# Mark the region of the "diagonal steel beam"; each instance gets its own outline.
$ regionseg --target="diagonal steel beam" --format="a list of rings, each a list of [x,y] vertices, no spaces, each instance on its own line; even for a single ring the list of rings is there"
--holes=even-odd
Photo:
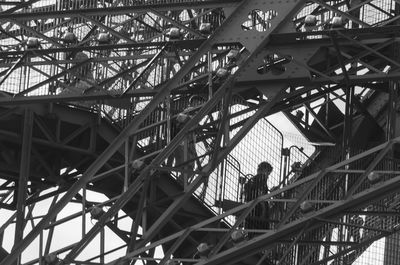
[[[139,225],[142,219],[142,215],[145,210],[146,205],[145,205],[149,187],[150,185],[151,177],[147,177],[144,181],[144,183],[142,187],[142,192],[139,199],[138,208],[135,219],[133,220],[131,232],[130,241],[127,247],[127,253],[129,253],[135,247],[137,234],[138,234]]]
[[[290,254],[290,250],[294,247],[301,238],[301,237],[305,231],[307,231],[309,224],[308,222],[297,234],[294,238],[294,239],[289,246],[285,251],[280,258],[278,262],[278,264],[281,264],[287,255],[288,256]]]
[[[79,13],[79,17],[81,17],[91,22],[97,26],[98,27],[104,29],[108,32],[117,37],[124,40],[128,43],[136,43],[128,37],[124,35],[105,25],[98,20],[87,15],[85,15],[81,13]]]
[[[235,215],[240,212],[246,209],[250,206],[252,202],[248,202],[225,212],[217,216],[211,218],[193,226],[194,231],[200,231],[201,227],[205,227],[209,224],[224,218],[230,215]],[[319,173],[317,172],[303,179],[297,181],[284,187],[278,191],[275,191],[268,194],[264,195],[259,198],[261,200],[266,200],[279,194],[287,191],[293,189],[313,180],[317,177]],[[329,171],[333,171],[344,166],[345,165],[366,157],[371,154],[375,153],[383,149],[387,144],[380,145],[353,157],[345,161],[340,162],[328,168]],[[184,231],[181,231],[176,233],[158,241],[146,246],[136,250],[126,255],[127,259],[138,255],[143,252],[174,239],[182,235]],[[318,221],[318,219],[323,217],[316,217],[317,219],[311,216],[308,221]],[[373,194],[371,198],[375,198]],[[365,203],[361,199],[360,202]],[[116,262],[112,262],[109,264],[113,264]],[[276,240],[271,242],[276,243]],[[365,194],[369,194],[366,191]],[[341,210],[338,211],[340,214]],[[302,230],[303,226],[300,227]],[[341,203],[341,201],[336,203]],[[398,137],[397,140],[400,140]],[[296,223],[297,221],[293,222]]]
[[[194,181],[190,184],[184,195],[174,201],[168,208],[159,218],[149,229],[143,236],[144,241],[138,247],[144,247],[145,243],[149,242],[163,226],[164,220],[168,220],[176,212],[191,195],[203,182],[204,176],[201,175],[196,177]],[[230,152],[247,134],[253,127],[261,118],[265,117],[271,108],[280,97],[280,90],[278,90],[273,98],[268,102],[261,106],[259,110],[248,119],[239,131],[228,143],[224,149],[219,152],[217,157],[217,161],[220,161],[226,157]],[[205,174],[208,175],[214,170],[216,165],[209,163],[204,169]],[[223,91],[222,87],[218,92]],[[217,94],[213,95],[217,97]]]
[[[7,72],[6,72],[4,76],[0,81],[0,86],[1,86],[14,70],[22,64],[25,59],[25,58],[28,54],[28,52],[26,52],[16,61],[18,62],[15,62],[13,66],[9,68]]]
[[[282,92],[280,88],[276,88],[271,87],[271,96],[267,103],[263,106],[249,119],[246,122],[241,129],[228,143],[226,147],[219,152],[217,161],[220,161],[227,156],[230,152],[243,138],[257,122],[261,118],[267,115],[267,114],[276,102],[281,99],[280,93]],[[178,199],[174,201],[161,217],[152,225],[144,236],[144,240],[142,246],[147,242],[151,240],[162,227],[165,220],[169,220],[169,219],[189,197],[188,194],[190,195],[203,181],[202,176],[198,176],[188,188],[188,189],[184,195]],[[222,85],[210,101],[206,105],[206,106],[222,97],[225,89],[231,86],[236,77],[241,70],[241,69],[245,68],[247,63],[257,56],[264,46],[269,40],[268,36],[265,36],[265,38],[249,57],[243,63],[235,74],[229,77],[227,81]],[[303,4],[303,2],[299,2],[292,6],[292,9],[288,10],[287,16],[283,18],[278,24],[277,28],[285,24],[286,20],[294,14]],[[178,137],[185,129],[193,121],[197,122],[196,118],[203,111],[202,108],[199,113],[183,129],[177,136]],[[212,173],[213,169],[210,164],[204,168],[204,172]]]
[[[328,172],[326,169],[323,169],[318,175],[309,185],[307,188],[301,195],[297,200],[296,202],[290,209],[286,214],[281,220],[277,226],[277,230],[278,229],[285,224],[288,219],[293,215],[300,205],[304,200],[311,192],[315,187],[318,183]]]
[[[136,84],[144,75],[148,70],[148,69],[152,67],[154,63],[164,52],[167,46],[168,45],[164,45],[160,51],[150,60],[141,72],[129,85],[123,92],[122,95],[124,95],[133,88]]]
[[[229,239],[231,235],[237,228],[245,219],[248,215],[255,207],[258,203],[262,202],[262,198],[257,198],[252,201],[251,202],[249,206],[244,210],[236,220],[233,226],[231,227],[230,228],[228,232],[226,232],[218,242],[216,246],[211,250],[210,255],[214,255],[219,252]]]
[[[389,62],[398,67],[400,67],[400,63],[378,52],[364,44],[348,36],[342,32],[338,30],[336,30],[336,33],[340,36],[345,38],[350,41],[350,42],[362,47],[368,51],[372,53]]]
[[[2,105],[9,104],[15,105],[22,104],[30,103],[53,102],[78,101],[84,100],[109,99],[115,99],[115,95],[111,94],[104,89],[104,91],[102,88],[108,84],[116,80],[122,76],[133,71],[138,68],[144,65],[147,61],[147,60],[132,67],[126,70],[122,71],[107,79],[86,89],[85,92],[95,88],[101,89],[102,91],[90,94],[82,95],[78,94],[74,95],[57,95],[39,96],[19,97],[33,91],[51,82],[52,81],[56,81],[60,77],[64,76],[68,73],[75,75],[73,70],[92,62],[93,62],[93,58],[85,61],[77,64],[70,68],[64,68],[64,71],[58,74],[54,75],[43,81],[25,90],[18,93],[15,98],[4,99],[0,99]],[[131,97],[131,94],[136,94],[140,97],[141,96],[153,95],[157,93],[152,89],[142,89],[139,91],[134,91],[125,96]],[[8,100],[8,103],[3,102]]]
[[[34,147],[32,145],[32,154],[34,155],[35,159],[37,159],[39,163],[43,166],[49,175],[52,175],[54,172],[40,152]]]
[[[68,191],[52,208],[49,212],[24,239],[17,244],[13,250],[0,264],[1,265],[8,265],[15,261],[22,252],[40,233],[57,214],[62,210],[81,188],[87,184],[96,173],[120,147],[132,133],[137,130],[147,117],[169,94],[172,89],[177,86],[186,74],[207,51],[211,49],[219,32],[223,31],[226,26],[221,26],[216,31],[209,39],[200,46],[196,54],[194,54],[169,82],[163,86],[148,105],[144,108],[140,114],[136,116],[84,173],[80,179],[72,185]],[[138,190],[141,186],[141,178],[144,178],[144,174],[148,175],[150,168],[143,172],[142,177],[137,179],[132,185],[131,191],[128,187],[127,193],[122,194],[126,196],[115,204],[114,209],[120,207],[130,199]],[[223,25],[227,25],[230,21],[231,15]],[[91,231],[99,228],[98,226],[94,226]],[[175,148],[179,144],[175,141]],[[235,10],[240,10],[241,5]],[[183,139],[183,133],[179,136]],[[74,248],[77,250],[82,246]],[[173,153],[172,150],[168,152]],[[71,251],[70,254],[75,252]],[[107,214],[102,215],[106,216]]]
[[[13,19],[9,19],[10,22],[13,23],[23,29],[42,39],[46,40],[50,43],[51,43],[56,46],[60,48],[64,47],[65,46],[57,42],[53,39],[47,36],[46,35],[35,30],[30,27],[27,26],[20,22]]]
[[[355,22],[364,27],[371,27],[370,25],[354,17],[346,12],[344,12],[320,0],[312,0],[312,2],[314,2],[317,4],[322,6],[331,11],[341,15],[341,16],[345,17],[354,22]]]
[[[323,217],[328,218],[340,214],[347,209],[356,208],[361,205],[363,205],[368,201],[378,199],[383,196],[397,192],[400,187],[400,176],[397,176],[378,187],[366,190],[356,195],[350,200],[340,201],[319,211],[314,214],[288,224],[278,230],[269,232],[259,236],[234,248],[231,248],[212,257],[206,260],[196,263],[196,265],[210,265],[229,264],[234,263],[247,257],[256,254],[267,246],[274,243],[278,240],[282,238],[288,237],[300,230],[308,223],[310,223],[310,227],[317,224],[319,221],[314,218],[319,217]]]
[[[25,2],[21,2],[14,7],[6,10],[2,12],[0,12],[0,15],[11,15],[11,16],[15,14],[14,12],[20,9],[28,7],[41,0],[32,0]]]
[[[161,151],[161,153],[154,158],[151,164],[146,167],[132,184],[128,188],[125,193],[123,193],[119,200],[104,214],[96,224],[77,245],[73,248],[69,254],[64,260],[70,261],[78,255],[83,249],[96,235],[104,224],[110,218],[137,193],[142,186],[145,178],[148,178],[150,173],[154,167],[160,165],[163,160],[172,153],[175,148],[180,144],[188,130],[196,125],[220,100],[224,94],[224,90],[220,88],[214,96],[184,127],[172,140],[168,146]],[[169,209],[177,209],[176,205],[179,205],[185,199],[190,197],[192,193],[186,192],[181,198],[181,200],[175,200],[172,206],[164,212],[162,216],[152,225],[146,233],[151,238],[163,226],[160,224],[165,222],[166,218],[170,218],[174,212]],[[198,176],[188,187],[188,191],[195,190],[202,182]]]
[[[47,79],[24,90],[15,95],[18,97],[29,93],[51,82],[51,81],[55,81],[59,78],[66,75],[68,73],[73,73],[73,70],[77,69],[87,64],[92,62],[92,59],[88,59],[75,65],[70,68],[66,69],[62,72],[52,76]]]
[[[225,89],[231,86],[235,79],[235,75],[231,75],[228,79],[219,89],[214,95],[206,104],[184,127],[163,151],[154,159],[150,165],[146,167],[135,181],[121,197],[98,222],[89,232],[83,240],[78,244],[74,248],[65,259],[68,263],[77,256],[96,234],[100,231],[101,223],[106,221],[132,197],[139,189],[138,184],[142,185],[144,179],[150,171],[152,167],[157,166],[177,147],[189,129],[193,128],[198,122],[215,107],[225,95]],[[154,237],[171,217],[177,212],[184,202],[190,198],[192,194],[203,182],[204,175],[200,175],[188,186],[183,195],[175,200],[168,208],[153,224],[146,232],[143,236],[143,239],[137,247],[142,247]],[[281,97],[280,93],[282,92],[280,87],[271,88],[270,99],[249,119],[246,122],[241,129],[232,139],[228,144],[218,155],[218,161],[222,160],[243,138],[258,121],[262,117],[266,116],[268,112],[272,107]],[[213,169],[210,164],[202,170],[208,174],[212,172]],[[253,56],[256,56],[258,53],[254,51]],[[295,5],[292,11],[297,10]],[[249,61],[252,59],[252,55],[247,60]],[[302,5],[302,2],[297,4]]]
[[[174,25],[191,33],[195,36],[200,38],[204,38],[204,36],[197,31],[192,29],[192,28],[186,26],[181,23],[176,21],[168,16],[163,14],[160,12],[154,9],[150,9],[150,12],[160,17],[169,22],[173,25]]]
[[[229,122],[228,112],[230,104],[230,102],[232,94],[232,89],[231,89],[227,91],[227,95],[224,97],[223,102],[223,108],[221,116],[221,120],[219,125],[219,129],[216,137],[214,147],[214,151],[212,157],[211,167],[214,168],[218,163],[217,159],[217,155],[220,150],[221,146],[221,142],[223,135],[225,138],[226,126],[227,122]],[[229,139],[224,139],[224,143],[228,142]]]
[[[323,130],[330,138],[333,141],[335,141],[335,137],[332,133],[329,128],[327,128],[323,122],[320,119],[317,115],[314,110],[309,103],[305,103],[304,106],[306,109],[311,115],[318,124]]]
[[[358,178],[357,182],[354,183],[347,192],[345,198],[348,199],[351,197],[360,186],[367,177],[368,175],[377,165],[383,158],[392,148],[395,142],[396,141],[392,140],[388,142],[387,142],[386,146],[382,149],[374,159],[368,166],[363,174]]]
[[[175,251],[186,239],[193,230],[190,226],[189,228],[185,229],[184,232],[174,243],[168,250],[169,251],[165,252],[164,257],[160,262],[159,265],[165,265],[165,264],[170,257]]]
[[[54,227],[51,227],[48,232],[45,247],[43,254],[46,255],[50,252],[51,243],[53,238],[54,231]],[[57,194],[54,196],[49,208],[51,208],[56,202],[58,198],[58,194]],[[56,221],[57,217],[54,217],[53,221]]]
[[[342,54],[338,43],[336,39],[337,34],[333,31],[330,35],[331,40],[333,44],[337,54],[337,58],[343,74],[346,85],[346,89],[344,89],[345,95],[345,114],[343,127],[342,144],[343,151],[343,155],[346,155],[350,153],[350,142],[352,126],[353,116],[353,111],[354,91],[354,87],[350,85],[349,74],[344,63]]]
[[[391,230],[392,231],[383,232],[374,236],[362,241],[361,243],[356,244],[338,252],[320,260],[316,262],[311,263],[310,265],[314,265],[327,264],[327,262],[333,259],[335,259],[343,256],[343,255],[367,246],[380,239],[384,237],[386,237],[392,234],[399,232],[400,228],[400,227],[397,227]]]
[[[20,174],[18,184],[17,200],[16,211],[17,214],[16,219],[16,223],[14,241],[14,246],[20,241],[22,240],[25,223],[25,210],[27,194],[27,185],[29,177],[30,171],[31,149],[32,142],[33,122],[34,116],[32,111],[28,109],[25,109],[24,121],[22,141],[21,157],[20,166]],[[21,260],[19,255],[17,262],[17,264],[20,264]]]
[[[17,255],[35,238],[49,219],[63,208],[82,186],[86,184],[97,171],[112,155],[126,139],[130,134],[136,130],[148,115],[180,81],[189,70],[207,50],[209,50],[214,42],[214,37],[212,37],[200,47],[198,52],[192,57],[188,61],[184,66],[165,86],[144,109],[122,132],[97,160],[91,165],[83,175],[60,200],[53,208],[51,212],[37,225],[17,247],[1,264],[5,264],[14,260]],[[133,184],[139,184],[130,190],[130,192],[123,195],[124,198],[118,201],[107,213],[117,210],[134,194],[141,185],[140,181],[149,173],[149,169],[142,174],[142,179],[138,178],[139,182]],[[171,153],[173,149],[177,146],[179,142],[183,137],[184,133],[176,137],[176,141],[172,144],[170,149],[165,149],[155,162],[160,163],[164,157]],[[299,1],[289,10],[289,15],[285,17],[282,17],[282,20],[290,19],[294,12],[298,10],[299,7],[303,5],[304,1]],[[269,103],[268,108],[261,108],[260,115],[265,114],[266,110],[272,106]],[[216,36],[219,31],[223,31],[225,27],[220,27],[213,36]],[[268,41],[267,37],[264,38],[264,43]],[[195,118],[190,126],[194,126]],[[225,155],[226,155],[226,152],[221,152]],[[103,221],[105,221],[107,217],[105,217]],[[233,144],[237,141],[232,141]]]

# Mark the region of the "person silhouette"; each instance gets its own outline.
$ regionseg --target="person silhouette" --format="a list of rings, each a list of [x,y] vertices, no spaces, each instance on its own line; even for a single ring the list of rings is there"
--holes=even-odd
[[[268,185],[268,179],[273,169],[270,163],[264,161],[259,164],[257,170],[257,174],[251,178],[245,183],[244,188],[244,198],[245,202],[249,202],[269,192]],[[269,206],[268,202],[259,202],[251,211],[245,220],[245,228],[252,229],[269,229]]]

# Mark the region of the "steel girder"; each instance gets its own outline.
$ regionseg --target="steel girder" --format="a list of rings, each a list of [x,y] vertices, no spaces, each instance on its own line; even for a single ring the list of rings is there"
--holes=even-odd
[[[24,132],[21,151],[21,166],[19,180],[18,184],[17,201],[16,211],[17,213],[16,220],[15,239],[14,237],[15,242],[19,242],[23,238],[23,234],[25,219],[25,211],[27,192],[28,181],[30,168],[32,136],[33,118],[33,114],[30,110],[26,110],[24,117]],[[20,260],[17,261],[20,263]]]
[[[233,80],[234,76],[230,76],[208,102],[199,111],[172,140],[168,146],[158,155],[152,161],[150,165],[146,167],[135,181],[108,212],[102,216],[98,223],[99,225],[94,227],[78,245],[66,256],[67,263],[81,251],[83,246],[87,245],[96,234],[101,226],[123,206],[139,189],[140,185],[150,172],[152,166],[158,166],[177,146],[189,129],[193,127],[218,103]],[[190,184],[185,191],[184,195],[175,200],[168,208],[148,230],[143,236],[142,240],[138,246],[143,246],[148,242],[153,239],[157,232],[161,230],[163,226],[191,195],[203,181],[203,176],[199,175]],[[268,111],[274,102],[279,99],[279,90],[275,90],[270,92],[271,99],[253,117],[244,125],[242,130],[229,142],[224,151],[218,155],[217,161],[221,161],[226,155],[240,140],[261,117],[265,116]],[[163,96],[168,92],[168,88],[173,89],[177,78],[181,78],[182,74],[185,74],[185,68],[194,66],[194,62],[204,53],[214,40],[212,36],[208,42],[202,45],[197,52],[197,56],[193,56],[173,78],[163,90]],[[242,18],[257,6],[253,6],[251,2],[241,5],[241,9],[238,8],[236,12],[238,12]],[[292,13],[298,9],[293,8],[293,10],[288,10],[288,15],[281,20],[275,27],[285,23]],[[210,174],[213,169],[210,164],[203,169],[206,175]],[[245,67],[247,61],[252,59],[258,53],[253,53],[242,63]],[[218,31],[225,32],[222,25],[214,34],[217,39],[221,37],[218,33]],[[147,107],[158,100],[163,98],[158,99],[159,93],[153,99]],[[291,3],[295,6],[301,6],[303,3]],[[112,145],[117,146],[119,145],[116,140]],[[135,125],[141,123],[134,119]],[[141,114],[146,114],[146,108]],[[232,25],[225,22],[229,27]],[[262,43],[269,39],[265,38]],[[258,48],[262,49],[261,43]],[[125,137],[118,141],[122,142]],[[129,130],[135,130],[128,127]]]
[[[196,231],[207,230],[218,232],[222,234],[235,232],[235,226],[226,232],[226,229],[215,229],[207,228],[207,225],[231,215],[239,214],[243,216],[247,215],[250,208],[265,200],[278,203],[289,201],[285,193],[302,185],[318,190],[327,180],[338,179],[344,175],[355,171],[340,169],[367,158],[373,158],[373,162],[370,168],[357,172],[362,175],[357,179],[364,182],[364,186],[352,195],[352,191],[335,200],[316,200],[309,197],[308,200],[315,203],[313,212],[305,213],[292,216],[294,219],[275,230],[257,231],[259,235],[249,240],[240,242],[222,251],[217,251],[204,260],[201,260],[194,264],[218,264],[235,263],[257,253],[268,250],[278,243],[283,243],[289,248],[294,247],[292,236],[298,235],[296,242],[301,242],[301,236],[326,224],[341,225],[348,227],[355,226],[350,223],[337,222],[342,215],[355,212],[366,214],[375,214],[370,210],[366,210],[368,205],[378,205],[384,201],[386,208],[378,213],[389,218],[384,228],[375,229],[373,222],[360,226],[365,229],[365,238],[358,243],[347,241],[330,242],[326,240],[315,242],[305,242],[309,244],[313,243],[327,245],[344,244],[350,246],[342,253],[333,253],[329,257],[314,264],[323,263],[346,253],[350,253],[382,237],[398,232],[398,224],[393,226],[391,222],[398,222],[398,217],[396,213],[389,217],[393,210],[393,195],[398,193],[399,178],[398,171],[386,171],[390,176],[376,185],[369,184],[365,177],[375,168],[377,164],[382,162],[383,157],[379,155],[375,157],[375,154],[387,153],[400,140],[397,138],[335,165],[331,166],[320,172],[315,173],[281,189],[260,197],[253,201],[239,206],[224,213],[203,221],[177,233],[131,252],[124,258],[129,259],[141,253],[166,242],[175,240],[181,244],[183,238]],[[304,201],[303,197],[295,202]],[[117,264],[118,260],[109,264]],[[351,199],[346,199],[346,196],[351,196]],[[284,257],[279,257],[284,261]]]
[[[145,13],[149,11],[149,9],[160,12],[188,9],[201,9],[205,8],[210,9],[232,7],[236,6],[241,1],[237,0],[225,1],[220,0],[204,1],[192,1],[175,2],[163,2],[161,1],[152,3],[144,4],[137,3],[132,5],[122,6],[118,6],[103,8],[84,8],[84,10],[80,9],[82,13],[76,12],[78,10],[56,10],[59,8],[55,5],[46,5],[38,7],[32,9],[32,13],[28,14],[23,11],[15,12],[5,12],[0,15],[0,19],[5,20],[12,18],[21,21],[46,18],[59,18],[79,16],[82,14],[90,16],[113,15],[117,15],[129,13]],[[23,9],[22,5],[20,9]],[[50,11],[46,10],[50,9]]]
[[[194,66],[194,64],[209,48],[214,41],[212,37],[207,42],[200,47],[195,56],[191,57],[181,70],[176,74],[166,87],[161,90],[130,125],[123,130],[123,131],[104,153],[99,158],[68,191],[51,210],[50,212],[19,245],[14,250],[8,259],[12,260],[15,256],[17,252],[21,251],[34,238],[74,195],[81,187],[91,179],[96,171],[109,159],[111,154],[114,153],[132,132],[137,130],[140,124],[148,114],[169,92],[183,76],[190,67]],[[218,103],[220,95],[224,94],[224,87],[221,87],[219,91],[214,95],[213,100],[209,101],[199,112],[171,142],[168,146],[168,148],[153,160],[153,167],[160,163],[176,146],[183,137],[186,131],[203,117],[203,115]],[[114,210],[118,211],[127,201],[139,189],[142,178],[146,176],[152,167],[148,166],[131,186],[106,214],[102,216],[95,228],[100,227],[110,216],[115,214]],[[198,183],[201,178],[199,177],[189,186],[189,190],[185,193],[186,195],[171,206],[171,210],[166,212],[169,215],[173,214],[183,202],[182,200],[187,199]],[[244,18],[247,13],[251,11],[252,3],[245,3],[247,9],[238,11]],[[86,245],[90,239],[90,235],[94,234],[99,230],[92,229],[81,242]],[[255,116],[256,118],[252,119],[250,124],[254,124],[259,117],[265,116],[265,106],[259,112],[260,114]],[[70,253],[67,258],[71,257],[80,247],[75,247]],[[233,81],[232,77],[226,81],[224,86],[227,87],[229,83]],[[157,221],[157,225],[153,225],[157,230],[162,227]],[[149,234],[150,241],[155,234]],[[271,104],[266,104],[267,109],[271,107]],[[165,219],[160,218],[161,221],[165,223]],[[291,16],[281,17],[284,18],[290,18]],[[217,30],[223,31],[223,27]],[[3,263],[7,263],[7,260],[3,260]],[[248,131],[251,126],[249,126],[246,130]],[[232,142],[237,144],[237,140]],[[150,227],[149,231],[153,231]]]
[[[134,244],[136,249],[126,258],[139,258],[135,256],[148,248],[144,246],[153,240],[156,235],[203,181],[205,175],[209,174],[214,168],[244,136],[259,119],[274,110],[290,109],[301,104],[305,104],[323,94],[332,91],[329,87],[320,86],[334,84],[339,86],[352,84],[357,85],[374,81],[397,80],[399,75],[395,71],[388,74],[384,72],[386,66],[397,67],[398,63],[390,58],[375,44],[393,37],[396,33],[390,32],[374,41],[377,35],[373,35],[370,40],[353,40],[351,30],[341,30],[310,32],[302,33],[300,38],[305,38],[305,45],[299,40],[299,47],[274,46],[272,31],[286,34],[290,29],[290,21],[297,11],[301,10],[302,3],[289,2],[292,7],[284,11],[279,3],[268,3],[267,9],[262,2],[251,1],[244,3],[233,3],[232,6],[239,6],[208,39],[195,40],[196,45],[190,47],[195,51],[190,59],[185,58],[180,70],[165,84],[150,84],[159,86],[159,89],[135,90],[128,97],[153,96],[146,107],[141,110],[110,146],[92,165],[42,220],[1,264],[6,264],[15,259],[30,242],[37,236],[80,189],[93,179],[98,171],[123,144],[147,129],[168,121],[159,120],[149,125],[142,125],[165,98],[172,94],[182,92],[177,90],[192,76],[198,63],[202,64],[204,55],[216,45],[229,45],[233,42],[240,44],[248,50],[243,52],[235,74],[225,80],[216,92],[210,93],[210,99],[176,137],[162,150],[158,150],[148,156],[154,158],[129,187],[100,219],[93,229],[88,232],[79,243],[68,248],[70,252],[65,261],[73,262],[76,256],[104,226],[136,193],[145,192],[142,182],[154,174],[154,169],[159,169],[166,157],[172,153],[189,132],[221,102],[226,92],[239,93],[251,87],[256,87],[268,98],[267,102],[260,101],[259,109],[253,117],[246,122],[241,130],[232,139],[224,137],[225,143],[220,145],[222,133],[218,134],[217,149],[219,153],[211,152],[212,163],[204,165],[197,170],[198,175],[193,182],[186,186],[183,195],[178,196],[162,215],[144,232],[140,241]],[[317,54],[318,40],[309,40],[313,35],[335,34],[346,41],[338,41],[339,47],[335,52],[349,59],[347,63],[356,62],[370,70],[372,74],[350,76],[345,79],[335,71],[341,67],[339,62],[335,62],[328,68],[320,67],[318,59],[315,64],[310,63],[313,55]],[[229,237],[231,230],[226,235],[207,261],[199,262],[212,264],[230,260],[233,256],[230,250],[220,252]],[[96,95],[78,96],[51,96],[37,98],[43,102],[96,99],[114,97],[100,91],[101,96]],[[251,21],[243,27],[254,29],[241,32],[237,35],[249,13],[259,9],[269,12],[268,17],[261,27]],[[86,48],[77,46],[50,50],[52,52],[105,51],[118,48],[118,44],[105,44]],[[250,242],[243,245],[239,252],[243,253],[251,248],[250,254],[256,253],[267,240],[262,237],[254,245]],[[43,38],[55,45],[61,44],[57,40],[44,38],[47,28],[41,32],[37,24],[28,30],[35,35]],[[111,29],[101,18],[90,18],[88,23],[92,23],[94,28]],[[193,230],[189,227],[181,236],[179,241],[166,253],[172,253],[186,238]],[[111,65],[104,68],[111,69],[113,76],[109,77],[110,82],[119,78],[124,73]],[[348,205],[334,209],[343,210],[360,206],[360,200],[349,200]],[[71,15],[67,12],[54,12],[48,12],[48,17],[67,18]],[[225,109],[223,117],[217,121],[220,130],[226,126],[229,119]],[[321,7],[340,13],[337,8],[317,1],[320,5],[315,13],[322,12]],[[359,25],[369,26],[367,22],[361,21],[350,14],[344,13],[343,15]],[[271,68],[280,67],[279,60],[284,62],[285,71],[277,75],[271,72]],[[87,16],[106,16],[103,11],[88,8]],[[154,68],[142,67],[138,76],[152,76],[147,71],[157,70],[156,65]],[[25,100],[8,98],[3,101],[8,104],[19,104]],[[134,15],[132,19],[143,25],[148,23],[139,15]],[[381,194],[391,189],[386,186],[376,189],[374,194]],[[173,24],[184,30],[189,28],[181,20]],[[222,3],[210,2],[208,8],[225,7]],[[113,14],[121,14],[123,8],[109,7]],[[31,58],[37,54],[49,55],[45,50],[32,51]],[[19,51],[4,52],[5,56],[22,55]],[[371,54],[379,58],[368,58],[367,62],[359,60]],[[65,71],[65,75],[70,74],[78,78],[83,78],[72,71]],[[175,10],[187,8],[182,4],[175,4]],[[1,18],[6,22],[10,15],[4,12]],[[162,42],[155,51],[159,51],[167,42]],[[283,232],[291,233],[295,230],[281,228]],[[88,63],[92,64],[95,60],[91,60],[76,67],[82,67]],[[328,41],[326,46],[328,50],[334,45]],[[130,44],[122,44],[122,49],[128,49]],[[276,61],[270,59],[271,54],[280,59]],[[166,19],[167,14],[161,13],[159,17]],[[139,13],[148,11],[147,7],[141,11],[133,10]],[[257,32],[257,27],[266,29],[262,32]],[[367,29],[366,33],[370,34],[375,29]],[[157,12],[163,12],[165,7],[160,7]],[[327,210],[327,215],[338,212]],[[98,53],[106,59],[109,55]],[[26,19],[33,19],[40,12]],[[321,87],[320,91],[314,92],[316,87]],[[81,24],[82,15],[76,22]],[[155,27],[159,23],[155,21],[154,25],[147,28]],[[123,37],[115,32],[114,37]],[[205,73],[211,76],[210,68]],[[137,140],[133,140],[132,146],[136,145]],[[260,198],[255,204],[267,198]],[[289,86],[295,89],[284,90]],[[147,41],[153,39],[149,34]],[[58,60],[50,57],[49,61]],[[361,197],[368,200],[372,197]],[[199,6],[208,4],[201,2]],[[183,41],[183,45],[191,43]],[[179,42],[174,44],[179,48]],[[270,86],[265,86],[267,80]],[[127,161],[133,161],[132,156]],[[25,103],[30,100],[27,96]]]

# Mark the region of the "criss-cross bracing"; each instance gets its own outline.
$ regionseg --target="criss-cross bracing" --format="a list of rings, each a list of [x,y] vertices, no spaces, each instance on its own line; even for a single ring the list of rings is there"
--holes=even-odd
[[[400,2],[388,0],[303,1],[299,0],[116,0],[49,0],[7,1],[0,2],[0,237],[0,265],[61,264],[258,264],[366,264],[362,260],[376,242],[385,242],[375,257],[379,256],[379,264],[391,265],[400,263],[398,231],[399,227],[400,183],[398,105]],[[249,200],[245,194],[256,165],[266,159],[273,167],[267,183],[262,184],[264,191]],[[282,134],[286,122],[295,126],[313,152],[287,144],[288,134]],[[278,113],[281,121],[273,125],[265,118]],[[269,214],[254,214],[267,207]]]

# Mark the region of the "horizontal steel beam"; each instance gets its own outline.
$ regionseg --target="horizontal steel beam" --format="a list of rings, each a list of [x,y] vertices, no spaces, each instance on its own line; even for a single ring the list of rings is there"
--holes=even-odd
[[[158,91],[157,89],[138,89],[130,91],[123,95],[114,94],[110,94],[110,91],[105,90],[93,92],[92,94],[79,94],[49,95],[35,96],[13,97],[0,97],[0,105],[5,106],[14,105],[37,104],[41,103],[62,102],[96,101],[106,105],[112,103],[114,105],[119,101],[126,101],[126,99],[137,97],[150,97],[156,95]],[[189,91],[185,90],[179,90],[181,91],[176,91],[170,94],[189,94]]]
[[[287,78],[268,80],[268,84],[277,83],[284,83],[288,85],[288,86],[292,85],[303,86],[316,87],[330,84],[335,85],[346,85],[346,80],[340,75],[332,76],[328,78],[323,77],[319,77],[313,78],[307,76],[295,78]],[[371,82],[386,82],[389,80],[400,80],[400,72],[392,72],[394,73],[382,74],[376,74],[354,75],[349,75],[349,85],[362,85],[367,84]],[[255,81],[243,81],[235,83],[238,86],[260,86],[262,85],[267,86],[265,80],[259,80]]]
[[[150,49],[160,49],[165,46],[170,44],[171,45],[178,49],[195,49],[199,47],[207,38],[203,38],[201,39],[187,40],[171,41],[149,42],[126,43],[118,44],[110,44],[87,46],[83,46],[67,47],[59,48],[37,49],[30,49],[31,54],[38,55],[45,55],[57,53],[70,53],[82,51],[107,50],[112,50],[116,51],[120,49],[124,49],[128,50],[141,48],[149,50]],[[23,55],[26,51],[23,50],[19,51],[0,51],[0,58],[4,58],[8,56],[19,56]]]
[[[0,13],[0,20],[15,19],[13,20],[24,21],[38,19],[73,17],[77,17],[84,13],[87,16],[118,15],[122,15],[130,13],[146,13],[153,9],[157,11],[163,11],[191,9],[211,9],[235,6],[243,0],[211,0],[209,1],[185,1],[173,3],[169,3],[140,5],[133,5],[99,8],[88,8],[80,9],[45,11],[9,13]],[[50,7],[55,7],[56,5]]]
[[[311,222],[315,224],[319,222],[315,217],[326,218],[331,218],[336,215],[343,214],[343,212],[352,208],[356,208],[363,205],[367,202],[372,200],[376,200],[384,196],[397,192],[400,187],[400,176],[398,176],[377,187],[366,190],[356,195],[350,200],[340,201],[317,212],[307,217],[298,220],[281,227],[279,230],[268,232],[240,245],[233,247],[203,261],[196,263],[196,265],[207,265],[232,264],[247,257],[255,254],[259,252],[267,246],[276,242],[283,238],[287,238],[297,231],[300,231],[303,227]]]
[[[338,31],[344,33],[348,36],[357,37],[357,40],[361,40],[381,38],[391,38],[400,37],[400,25],[390,25],[388,26],[380,27],[364,28],[342,29],[336,29],[333,31]],[[290,44],[294,42],[305,41],[311,41],[316,39],[306,39],[306,37],[317,36],[329,36],[332,32],[332,30],[318,30],[314,31],[309,31],[289,33],[277,33],[271,34],[271,45],[280,44]]]

